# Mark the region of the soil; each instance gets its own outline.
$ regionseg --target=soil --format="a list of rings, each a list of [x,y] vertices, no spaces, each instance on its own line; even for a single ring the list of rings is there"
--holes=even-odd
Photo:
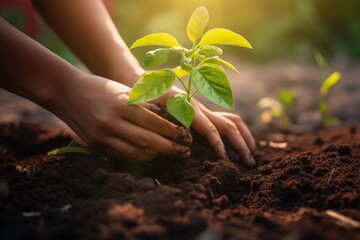
[[[65,146],[72,141],[73,135],[65,129],[47,125],[9,123],[0,126],[0,239],[195,239],[199,240],[236,239],[278,239],[289,240],[312,239],[360,239],[360,126],[353,124],[331,129],[325,129],[315,134],[298,135],[271,133],[257,135],[258,148],[255,157],[258,165],[254,168],[246,168],[238,162],[219,159],[203,139],[194,134],[191,159],[186,161],[164,157],[149,163],[130,163],[123,159],[112,160],[98,155],[69,154],[60,156],[47,156],[46,152],[56,147]]]
[[[135,163],[119,159],[115,161],[96,155],[73,154],[58,156],[46,156],[47,151],[66,145],[73,141],[74,135],[63,122],[31,102],[0,89],[0,239],[184,239],[207,240],[234,239],[264,240],[271,239],[291,240],[320,239],[360,239],[360,112],[357,107],[360,103],[359,88],[360,63],[341,61],[330,64],[328,71],[322,72],[315,65],[292,62],[274,63],[258,66],[248,65],[234,61],[241,71],[240,75],[229,72],[236,101],[235,113],[239,113],[256,134],[258,148],[255,158],[258,165],[254,168],[246,168],[234,160],[226,161],[218,158],[204,140],[193,132],[192,157],[188,162],[164,157],[152,163]],[[254,108],[261,97],[275,97],[280,88],[295,89],[296,101],[291,116],[297,124],[313,123],[318,118],[316,109],[320,97],[318,92],[322,81],[334,70],[340,70],[343,76],[341,82],[329,94],[330,114],[346,124],[338,128],[308,131],[300,135],[282,134],[266,127],[259,120],[259,111]],[[212,109],[221,111],[205,100],[200,99]]]

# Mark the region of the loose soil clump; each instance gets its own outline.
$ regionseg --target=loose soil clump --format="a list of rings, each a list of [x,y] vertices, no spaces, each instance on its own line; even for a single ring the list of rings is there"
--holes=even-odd
[[[257,135],[258,148],[255,157],[258,165],[254,168],[245,168],[239,161],[218,159],[205,140],[195,134],[192,146],[192,158],[187,161],[162,157],[153,162],[141,163],[128,162],[124,159],[113,160],[97,155],[70,154],[59,156],[47,156],[46,152],[57,147],[65,146],[72,141],[72,135],[65,130],[43,125],[17,124],[0,125],[0,239],[195,239],[199,240],[236,239],[278,239],[289,240],[312,239],[360,239],[360,127],[355,125],[323,130],[315,134],[297,135],[268,133]]]

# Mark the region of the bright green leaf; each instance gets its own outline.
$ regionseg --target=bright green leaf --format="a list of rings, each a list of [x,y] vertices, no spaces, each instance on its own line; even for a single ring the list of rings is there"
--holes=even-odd
[[[231,63],[224,60],[220,58],[219,57],[219,61],[226,66],[231,69],[239,73],[239,72]]]
[[[170,50],[167,48],[161,48],[151,51],[147,52],[144,58],[144,66],[147,67],[151,67],[160,65],[164,63],[168,60]]]
[[[204,54],[215,55],[219,56],[217,55],[222,55],[223,53],[222,49],[219,48],[215,46],[207,45],[203,45],[199,47],[199,51],[197,52]]]
[[[228,45],[232,45],[249,48],[252,49],[251,45],[245,38],[238,34],[230,30],[221,28],[214,28],[205,33],[202,38],[198,45],[206,45],[204,44],[211,45],[221,44]]]
[[[207,63],[202,65],[199,67],[194,69],[190,72],[190,76],[194,84],[198,91],[208,99],[216,104],[229,109],[233,109],[233,97],[230,84],[228,80],[224,71],[221,66],[214,64]]]
[[[79,147],[69,146],[71,147],[66,147],[55,149],[47,153],[48,156],[64,154],[75,153],[80,153],[89,155],[90,154],[97,154],[94,150],[87,148]]]
[[[173,70],[179,79],[180,78],[187,76],[189,73],[190,72],[183,70],[180,66],[173,69]]]
[[[130,47],[131,49],[133,48],[145,46],[149,46],[156,45],[172,47],[181,47],[181,45],[180,45],[175,37],[167,33],[155,33],[143,37],[134,42],[132,46]]]
[[[209,19],[209,15],[207,10],[205,7],[201,6],[195,10],[190,19],[187,26],[187,34],[190,40],[194,43],[203,35],[204,31]]]
[[[290,90],[287,90],[283,89],[278,92],[278,97],[281,103],[287,108],[291,107],[293,104],[295,99],[294,92]]]
[[[200,64],[200,65],[204,64],[209,63],[220,65],[220,58],[216,56],[212,57],[210,57],[203,60]]]
[[[189,102],[186,97],[186,95],[180,94],[173,96],[167,101],[167,111],[181,123],[188,128],[189,128],[193,120],[195,111],[191,104]]]
[[[341,73],[339,71],[335,71],[325,80],[324,81],[321,86],[320,92],[322,96],[326,96],[331,89],[332,88],[338,83],[341,77]]]
[[[206,63],[212,63],[217,64],[219,65],[220,63],[223,64],[229,68],[239,73],[239,72],[231,63],[220,58],[216,56],[214,57],[212,57],[204,60],[201,64]]]
[[[133,87],[128,100],[129,105],[142,103],[150,101],[155,99],[161,96],[167,92],[173,85],[176,79],[175,72],[171,69],[165,69],[159,70],[149,71],[145,72],[135,84]]]

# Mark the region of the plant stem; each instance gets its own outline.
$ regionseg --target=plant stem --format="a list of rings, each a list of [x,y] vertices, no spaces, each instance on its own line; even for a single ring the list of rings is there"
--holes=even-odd
[[[188,100],[189,102],[193,96],[198,92],[197,88],[190,96]]]
[[[191,75],[190,73],[189,78],[187,92],[187,100],[190,102],[191,99],[198,90],[196,89],[193,94],[191,94],[191,90],[192,80]],[[194,69],[196,66],[196,62],[197,54],[195,54],[195,55],[191,57],[192,61],[192,65]],[[194,44],[195,45],[196,45],[195,41]]]
[[[185,84],[181,78],[180,78],[176,75],[177,78],[180,82],[187,93],[188,93],[188,90]]]

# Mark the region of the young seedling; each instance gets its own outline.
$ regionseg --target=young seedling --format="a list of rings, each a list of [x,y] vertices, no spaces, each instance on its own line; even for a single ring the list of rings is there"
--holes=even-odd
[[[192,48],[186,48],[181,45],[175,37],[167,33],[154,33],[141,38],[134,42],[130,48],[133,49],[138,47],[159,45],[163,47],[145,53],[144,64],[145,67],[151,67],[158,66],[167,62],[171,51],[180,56],[179,66],[172,68],[166,68],[159,70],[150,70],[145,72],[135,84],[132,89],[128,102],[129,105],[138,104],[155,100],[168,92],[174,84],[176,80],[180,81],[185,93],[176,95],[169,98],[166,105],[167,111],[176,119],[189,129],[194,117],[194,109],[191,103],[192,97],[198,92],[214,103],[229,109],[233,109],[233,96],[231,87],[225,72],[221,65],[224,65],[235,71],[238,71],[232,64],[219,57],[223,53],[222,49],[213,45],[233,45],[252,49],[252,45],[242,36],[230,30],[222,28],[214,28],[204,33],[209,17],[208,10],[202,6],[195,10],[190,19],[187,26],[187,34],[192,44]]]
[[[79,153],[89,155],[93,154],[97,154],[97,152],[91,149],[82,147],[69,146],[67,147],[58,148],[48,152],[47,155],[50,156],[55,155],[59,155],[71,153]]]
[[[278,92],[277,96],[277,100],[270,98],[266,97],[261,99],[258,103],[258,108],[262,109],[261,120],[262,122],[268,124],[274,119],[278,119],[283,127],[291,123],[291,119],[288,113],[289,109],[293,106],[295,99],[295,95],[293,91],[285,89],[283,89]]]
[[[322,116],[322,125],[325,126],[334,126],[338,124],[338,119],[330,116],[329,113],[328,94],[331,89],[337,85],[341,78],[341,74],[339,71],[335,71],[326,78],[323,82],[320,89],[321,99],[319,106],[319,110]]]

